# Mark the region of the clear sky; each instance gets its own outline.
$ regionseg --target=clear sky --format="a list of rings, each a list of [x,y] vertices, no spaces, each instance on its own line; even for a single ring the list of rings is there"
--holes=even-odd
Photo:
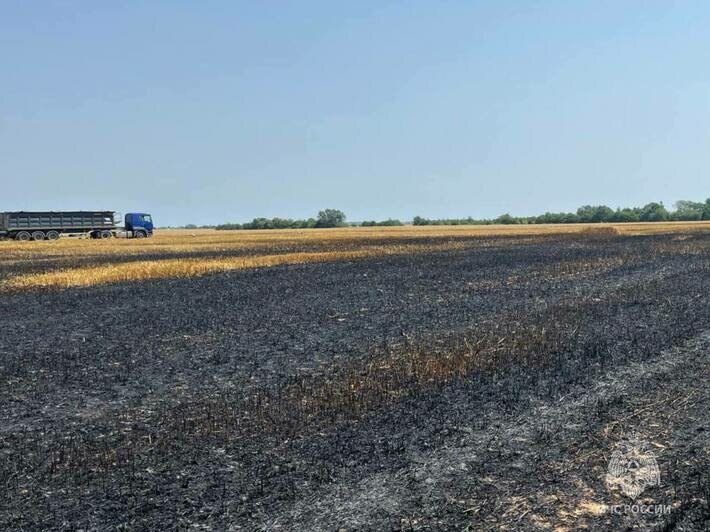
[[[710,196],[710,2],[694,1],[350,1],[0,1],[0,210],[102,209],[152,212],[160,225],[246,221],[256,216],[307,217],[326,207],[343,209],[351,220],[424,217],[493,217],[505,212],[520,215],[575,209],[584,203],[632,206],[654,201],[701,200]]]

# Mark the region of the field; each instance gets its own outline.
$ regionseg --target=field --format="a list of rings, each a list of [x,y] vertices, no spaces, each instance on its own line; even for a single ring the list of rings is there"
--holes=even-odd
[[[0,530],[157,530],[161,529],[272,530],[346,530],[613,529],[706,530],[710,524],[710,389],[710,222],[606,225],[409,227],[290,231],[162,231],[149,240],[67,240],[39,243],[0,242]],[[634,502],[638,505],[668,505],[668,511],[641,514],[610,509],[634,501],[604,481],[614,445],[625,439],[650,441],[660,469],[660,485],[648,486]]]

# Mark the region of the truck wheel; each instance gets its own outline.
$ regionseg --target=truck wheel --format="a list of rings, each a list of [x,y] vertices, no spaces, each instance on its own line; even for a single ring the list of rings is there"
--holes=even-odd
[[[59,232],[55,231],[48,231],[46,235],[46,238],[49,240],[56,240],[60,238],[60,236]]]
[[[101,239],[108,239],[112,238],[113,234],[109,231],[101,231],[100,235],[99,235]]]
[[[144,238],[146,237],[146,233],[142,231],[138,231],[134,233],[135,238]]]
[[[30,240],[31,239],[31,235],[30,233],[25,231],[20,231],[22,232],[17,233],[15,237],[16,240],[25,242]]]
[[[34,231],[31,236],[34,241],[44,241],[46,236],[44,232],[40,231]]]

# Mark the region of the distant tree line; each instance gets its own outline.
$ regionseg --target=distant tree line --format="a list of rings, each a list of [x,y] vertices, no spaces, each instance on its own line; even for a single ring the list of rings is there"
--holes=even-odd
[[[310,218],[303,220],[297,220],[281,218],[255,218],[250,222],[241,224],[237,223],[230,223],[218,225],[214,228],[218,230],[257,229],[296,229],[323,228],[342,227],[347,226],[346,221],[346,216],[342,211],[335,209],[326,209],[319,212],[317,218]]]
[[[653,202],[641,207],[613,209],[605,205],[586,205],[579,208],[574,212],[545,213],[541,215],[528,217],[517,217],[507,213],[493,219],[458,218],[448,219],[427,219],[420,216],[414,216],[413,225],[481,225],[504,224],[546,224],[569,223],[607,223],[710,220],[710,198],[703,203],[684,200],[675,203],[675,209],[670,211],[660,202]],[[256,218],[246,223],[228,223],[215,226],[217,230],[256,229],[299,229],[343,227],[347,226],[345,213],[336,209],[326,209],[319,212],[317,217],[300,220],[281,218]],[[401,226],[405,224],[395,218],[381,221],[365,221],[358,225],[366,227]],[[189,229],[196,226],[184,226]]]
[[[395,219],[387,219],[387,220],[376,222],[378,221],[363,221],[360,225],[364,227],[392,226],[401,226],[405,225],[399,220]]]
[[[676,221],[691,221],[710,220],[710,198],[703,203],[684,200],[675,203],[675,210],[669,211],[665,208],[662,202],[653,202],[641,207],[613,209],[604,205],[595,206],[587,205],[581,207],[574,213],[546,213],[538,216],[526,217],[516,217],[509,214],[504,214],[494,219],[474,219],[470,217],[459,219],[428,219],[417,216],[413,219],[413,225],[479,225],[502,224],[544,224],[567,223],[605,223]]]

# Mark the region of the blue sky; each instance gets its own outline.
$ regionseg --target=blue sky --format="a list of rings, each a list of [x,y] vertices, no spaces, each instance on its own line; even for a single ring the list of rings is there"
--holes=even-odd
[[[256,216],[309,217],[324,207],[342,208],[351,220],[426,217],[493,217],[505,212],[521,215],[575,209],[584,202],[614,206],[708,198],[710,145],[710,3],[657,1],[411,1],[407,2],[165,1],[0,1],[0,210],[103,209],[152,212],[160,225],[246,221]]]

